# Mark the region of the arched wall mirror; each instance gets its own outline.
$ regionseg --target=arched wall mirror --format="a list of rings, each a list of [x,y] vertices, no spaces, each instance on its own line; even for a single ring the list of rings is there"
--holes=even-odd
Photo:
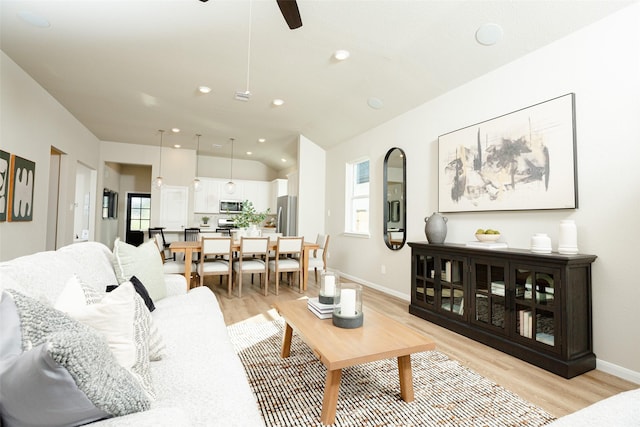
[[[393,250],[398,250],[402,248],[406,241],[406,157],[404,152],[401,148],[394,147],[389,150],[385,156],[383,170],[383,196],[384,204],[383,208],[384,214],[383,225],[384,239],[387,246]]]

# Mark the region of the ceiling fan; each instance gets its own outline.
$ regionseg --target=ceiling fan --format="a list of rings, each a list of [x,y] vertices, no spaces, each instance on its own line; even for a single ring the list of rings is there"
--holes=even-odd
[[[283,16],[287,24],[291,30],[296,29],[302,26],[302,22],[299,10],[297,4],[297,0],[276,0]],[[199,0],[202,2],[206,2],[209,0]]]

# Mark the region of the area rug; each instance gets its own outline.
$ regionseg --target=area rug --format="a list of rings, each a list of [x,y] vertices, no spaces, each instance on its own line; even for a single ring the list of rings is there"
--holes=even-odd
[[[437,351],[412,354],[412,364],[415,400],[409,403],[400,399],[397,360],[389,359],[343,369],[334,427],[392,426],[456,426],[478,427],[483,426],[542,426],[552,421],[555,417]],[[283,360],[280,356],[283,325],[282,319],[263,323],[241,323],[228,327],[228,332],[244,366],[267,426],[322,426],[320,419],[326,369],[294,332],[291,347],[291,356]]]

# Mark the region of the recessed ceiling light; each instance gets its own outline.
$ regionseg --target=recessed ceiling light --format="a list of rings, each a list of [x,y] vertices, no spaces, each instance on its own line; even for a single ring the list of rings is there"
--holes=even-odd
[[[276,106],[282,106],[284,104],[284,100],[280,99],[274,99],[272,102],[273,105]]]
[[[215,143],[211,145],[213,146],[211,147],[216,148],[222,148],[222,145],[220,144]]]
[[[341,61],[348,59],[350,55],[350,52],[346,50],[344,50],[340,49],[342,50],[337,50],[333,55],[336,60]]]
[[[180,131],[180,129],[175,127],[170,130],[174,133],[179,133]]]
[[[259,138],[258,141],[260,143],[265,143],[266,141],[266,139],[264,138]]]
[[[181,145],[179,144],[174,144],[174,148],[181,148]]]
[[[288,161],[284,158],[281,158],[281,162],[283,162],[283,163]]]
[[[45,18],[32,12],[28,11],[21,11],[17,14],[20,19],[29,24],[39,28],[46,28],[50,27],[50,22]]]
[[[478,43],[487,46],[495,45],[497,43],[502,40],[503,34],[503,30],[501,26],[497,24],[493,23],[486,23],[481,25],[476,32],[475,37]]]
[[[254,154],[250,151],[247,151],[246,153],[247,155],[251,155]]]
[[[211,92],[211,88],[207,86],[199,86],[198,89],[199,92],[205,94],[207,94]]]
[[[367,100],[367,102],[368,106],[373,109],[382,109],[384,105],[382,100],[378,98],[374,97],[372,97]]]

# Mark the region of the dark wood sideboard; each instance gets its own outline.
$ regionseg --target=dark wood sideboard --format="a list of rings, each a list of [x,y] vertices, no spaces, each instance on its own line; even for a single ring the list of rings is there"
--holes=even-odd
[[[507,353],[566,378],[570,378],[596,368],[596,358],[592,347],[591,265],[597,257],[593,255],[536,254],[524,249],[488,249],[471,247],[463,244],[430,244],[426,242],[409,242],[412,252],[411,296],[410,313]]]

